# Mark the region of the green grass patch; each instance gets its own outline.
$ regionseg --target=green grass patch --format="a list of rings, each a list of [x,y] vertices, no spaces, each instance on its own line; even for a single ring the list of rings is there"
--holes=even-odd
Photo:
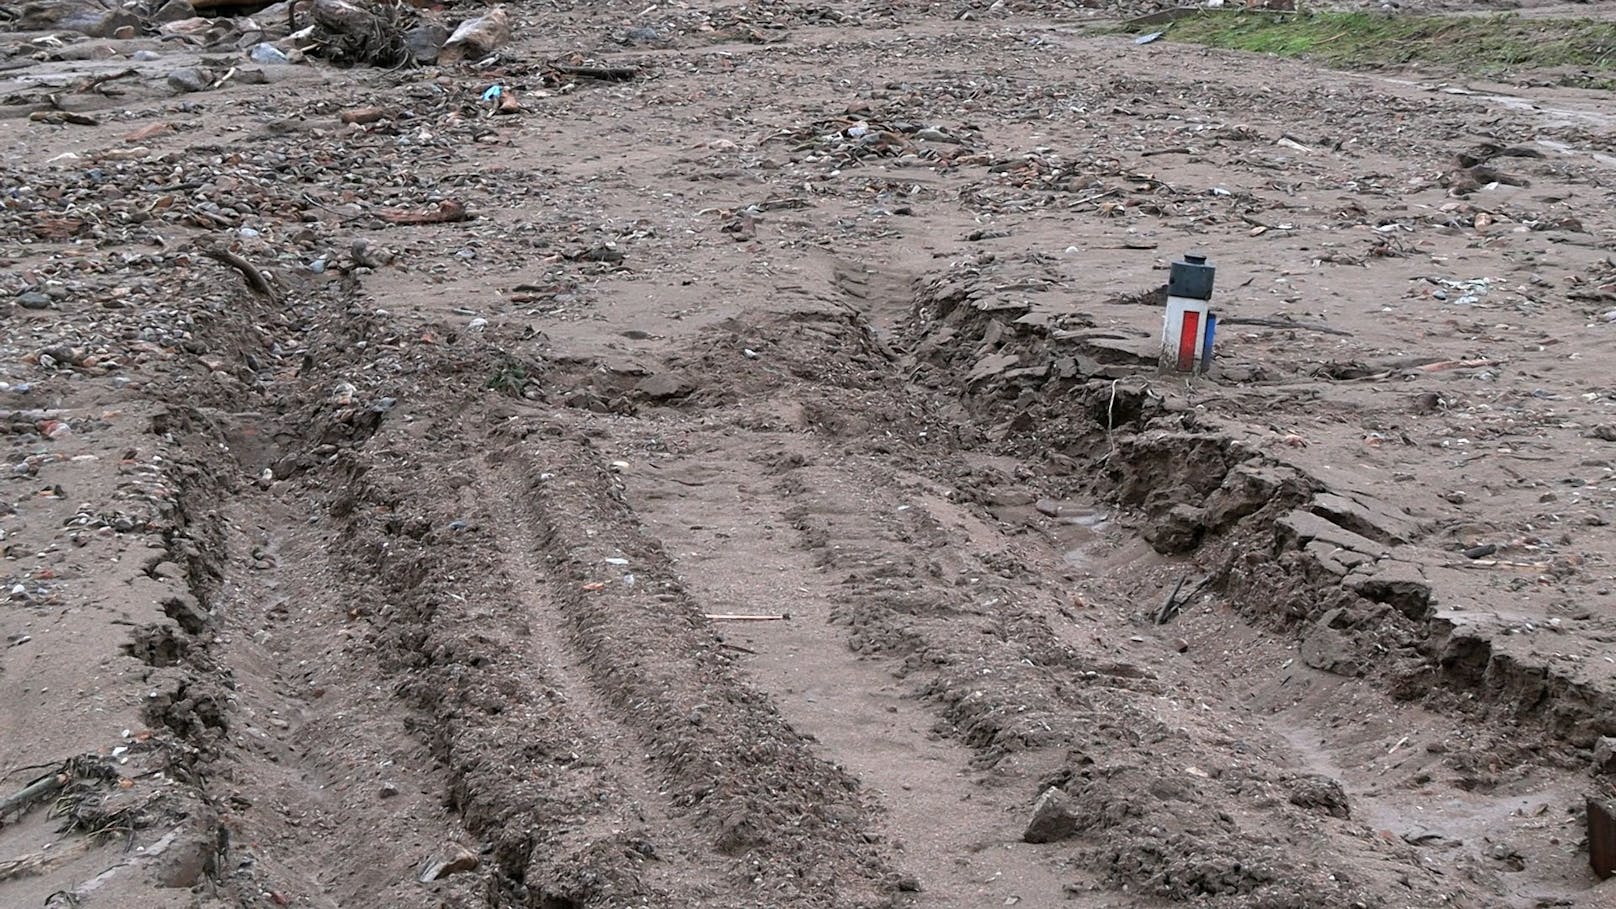
[[[1463,72],[1492,74],[1514,70],[1571,67],[1598,71],[1616,70],[1616,21],[1560,18],[1527,18],[1514,15],[1480,16],[1416,16],[1353,12],[1286,14],[1209,11],[1176,21],[1167,28],[1167,40],[1290,57],[1303,57],[1338,68],[1372,68],[1418,63],[1448,66]]]

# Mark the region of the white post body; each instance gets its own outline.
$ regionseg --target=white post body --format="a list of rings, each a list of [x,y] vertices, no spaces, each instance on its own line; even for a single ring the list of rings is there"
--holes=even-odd
[[[1207,337],[1207,327],[1212,308],[1207,300],[1173,296],[1167,296],[1162,337],[1161,366],[1167,370],[1183,372],[1197,372],[1201,370]]]

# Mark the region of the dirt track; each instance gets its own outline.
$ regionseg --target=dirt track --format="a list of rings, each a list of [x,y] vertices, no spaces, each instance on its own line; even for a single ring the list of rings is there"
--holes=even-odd
[[[1583,798],[1610,794],[1590,755],[1616,724],[1611,590],[1616,264],[1607,258],[1616,134],[1598,93],[1460,82],[1415,72],[1361,76],[1086,31],[1076,13],[1027,9],[762,6],[693,9],[515,7],[518,40],[495,72],[279,67],[255,84],[170,97],[163,62],[43,63],[5,76],[0,293],[14,294],[0,359],[12,464],[0,633],[0,796],[83,754],[47,802],[0,820],[0,899],[6,906],[977,906],[1463,907],[1613,905],[1588,866]],[[1189,383],[1153,369],[1166,263],[1195,248],[1212,256],[1223,313],[1269,323],[1225,327],[1216,375]],[[26,121],[46,84],[131,65],[123,96],[71,95],[97,126]],[[634,81],[549,84],[543,63],[572,55],[643,70]],[[224,244],[273,277],[270,299],[201,249]],[[1023,841],[1036,804],[1050,789],[1055,842]],[[466,206],[469,221],[389,224],[447,200]],[[497,80],[525,110],[490,119],[478,96]],[[358,127],[337,116],[363,106],[391,115]]]

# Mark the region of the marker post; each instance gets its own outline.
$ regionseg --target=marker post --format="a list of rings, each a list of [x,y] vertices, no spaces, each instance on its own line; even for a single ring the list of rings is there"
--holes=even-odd
[[[1206,372],[1212,364],[1216,325],[1216,315],[1209,306],[1215,271],[1204,255],[1191,253],[1171,265],[1162,338],[1161,367],[1169,371],[1199,374]]]

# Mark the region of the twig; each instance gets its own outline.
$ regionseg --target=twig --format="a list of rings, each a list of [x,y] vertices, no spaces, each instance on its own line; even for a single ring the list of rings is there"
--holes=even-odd
[[[1108,458],[1114,454],[1114,440],[1113,436],[1114,424],[1114,410],[1119,379],[1112,379],[1107,411],[1107,425],[1106,429],[1108,446]]]
[[[704,614],[704,618],[714,621],[776,621],[789,620],[791,616],[787,613],[782,614],[764,615],[732,614]]]
[[[244,258],[226,249],[212,247],[201,249],[202,254],[233,268],[242,274],[253,291],[273,302],[279,302],[279,297],[274,288],[258,269]]]
[[[1164,604],[1158,612],[1155,623],[1159,625],[1165,624],[1173,619],[1180,611],[1182,604],[1178,598],[1186,579],[1181,576],[1177,583]]]
[[[1288,329],[1306,330],[1341,336],[1351,336],[1350,332],[1325,325],[1321,323],[1311,323],[1295,321],[1284,317],[1251,317],[1231,316],[1219,318],[1219,323],[1226,325],[1240,325]]]
[[[1233,564],[1232,558],[1220,568],[1205,577],[1180,598],[1179,594],[1185,583],[1185,578],[1181,578],[1166,602],[1158,613],[1156,623],[1165,624],[1177,616],[1184,606],[1190,603],[1210,585],[1226,577]]]

